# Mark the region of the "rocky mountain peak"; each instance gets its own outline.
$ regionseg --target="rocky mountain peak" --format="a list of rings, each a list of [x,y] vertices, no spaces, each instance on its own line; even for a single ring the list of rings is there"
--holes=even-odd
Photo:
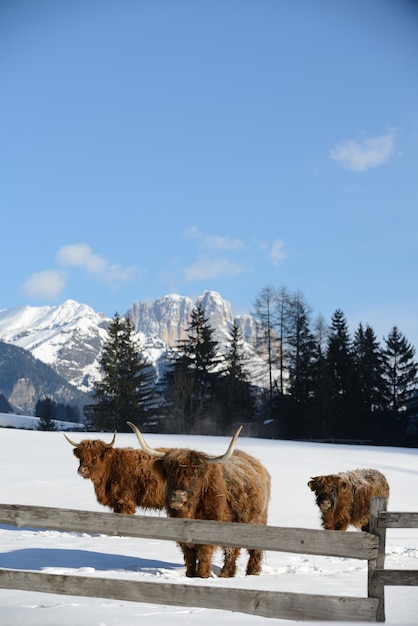
[[[50,366],[68,382],[82,392],[90,392],[100,373],[98,361],[103,343],[107,338],[107,328],[111,319],[87,306],[72,300],[68,300],[57,306],[30,307],[26,306],[0,311],[0,340],[27,350],[37,359]],[[218,292],[206,291],[194,302],[191,298],[173,294],[162,297],[150,303],[137,301],[125,312],[132,320],[145,355],[158,371],[163,367],[168,348],[175,348],[179,341],[186,338],[185,329],[190,325],[191,313],[196,305],[201,304],[210,325],[214,330],[214,339],[219,342],[221,350],[227,345],[234,320],[241,329],[247,353],[257,360],[257,348],[261,334],[261,325],[250,315],[234,317],[230,303],[224,300]]]

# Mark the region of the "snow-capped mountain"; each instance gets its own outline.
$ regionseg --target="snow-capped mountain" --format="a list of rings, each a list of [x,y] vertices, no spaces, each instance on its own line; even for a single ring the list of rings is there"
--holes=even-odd
[[[61,305],[57,306],[31,307],[27,306],[0,311],[0,340],[22,348],[30,352],[34,357],[51,366],[60,375],[83,392],[91,391],[92,381],[97,369],[96,361],[102,345],[107,335],[106,328],[109,321],[103,314],[95,313],[89,306],[68,300]]]
[[[27,350],[37,359],[50,366],[63,378],[83,392],[90,392],[99,375],[98,360],[103,343],[107,338],[107,328],[111,319],[87,306],[68,299],[62,305],[37,307],[24,306],[0,310],[0,340]],[[125,314],[131,317],[138,335],[138,339],[144,353],[159,372],[163,366],[168,349],[176,347],[178,341],[186,336],[185,329],[189,326],[191,313],[196,304],[201,304],[210,325],[214,330],[214,339],[219,342],[220,350],[227,347],[230,330],[234,320],[241,329],[247,355],[258,365],[260,359],[255,350],[261,333],[261,325],[250,315],[233,317],[230,304],[216,292],[206,291],[194,303],[190,298],[177,295],[167,295],[149,304],[136,301]]]

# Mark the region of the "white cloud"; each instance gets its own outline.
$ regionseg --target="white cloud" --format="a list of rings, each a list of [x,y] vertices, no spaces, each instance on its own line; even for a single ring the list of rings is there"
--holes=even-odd
[[[198,245],[201,255],[197,262],[185,268],[183,273],[184,279],[188,282],[235,276],[244,272],[245,268],[240,264],[232,262],[224,257],[220,257],[214,256],[220,251],[223,253],[234,253],[245,247],[244,243],[240,239],[227,236],[216,235],[212,236],[204,235],[197,227],[191,227],[185,231],[186,237],[199,241]]]
[[[331,158],[341,163],[344,168],[353,171],[362,171],[382,165],[388,162],[393,153],[396,136],[395,131],[391,130],[384,135],[371,138],[366,138],[362,141],[350,140],[340,143],[331,150]]]
[[[277,266],[287,255],[283,248],[283,244],[282,240],[276,240],[273,244],[269,252],[269,255],[271,260],[273,264]]]
[[[212,249],[233,251],[241,249],[244,245],[242,241],[236,238],[227,237],[223,236],[216,236],[214,237],[206,237],[204,240],[204,245],[208,248]]]
[[[56,254],[56,258],[61,265],[65,267],[82,267],[92,273],[99,273],[105,270],[107,263],[103,258],[93,252],[87,244],[80,243],[76,244],[66,245],[61,247]]]
[[[64,267],[81,267],[91,274],[96,276],[105,282],[113,285],[131,280],[137,273],[137,269],[132,267],[124,268],[119,265],[110,265],[107,260],[99,255],[94,253],[90,247],[84,243],[72,244],[63,246],[59,249],[56,255],[57,261]]]
[[[243,241],[237,238],[233,238],[228,236],[217,235],[213,236],[205,235],[199,231],[196,227],[191,227],[185,231],[185,235],[190,238],[195,239],[200,241],[202,246],[206,249],[213,250],[220,250],[235,251],[243,248],[244,244]]]
[[[27,279],[21,290],[27,297],[54,300],[59,297],[65,286],[67,278],[66,272],[51,269],[35,273]]]
[[[193,281],[236,276],[248,272],[248,264],[244,262],[233,262],[229,260],[228,256],[244,250],[250,253],[256,251],[268,256],[271,262],[276,266],[287,256],[282,240],[277,240],[271,245],[259,241],[245,242],[241,239],[227,236],[206,236],[194,226],[185,231],[186,236],[199,242],[200,258],[194,263],[185,268],[183,275],[185,280],[189,282]],[[223,256],[215,256],[221,252]]]
[[[202,259],[185,269],[184,274],[185,280],[189,282],[197,280],[203,280],[234,276],[242,273],[245,271],[242,266],[232,263],[225,259],[214,259]]]

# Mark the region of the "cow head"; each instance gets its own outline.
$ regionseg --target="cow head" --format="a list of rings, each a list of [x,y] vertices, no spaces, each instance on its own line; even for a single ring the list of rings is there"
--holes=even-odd
[[[347,482],[341,475],[328,475],[326,476],[320,476],[314,477],[307,483],[310,489],[315,492],[316,498],[316,503],[323,513],[335,509],[339,495],[347,489]]]
[[[109,449],[112,448],[115,442],[116,432],[115,430],[112,441],[108,444],[100,440],[84,440],[79,443],[72,441],[65,433],[64,436],[67,440],[74,448],[73,453],[79,460],[78,474],[86,479],[92,479],[100,466],[104,456]]]
[[[230,443],[226,452],[220,456],[213,457],[201,452],[185,449],[170,449],[165,452],[151,448],[147,444],[138,428],[129,421],[129,426],[133,429],[143,450],[155,459],[152,470],[157,479],[165,482],[165,498],[166,506],[171,515],[185,517],[192,516],[192,512],[204,492],[211,488],[208,472],[210,467],[226,462],[234,452],[235,444],[242,427],[237,430]]]

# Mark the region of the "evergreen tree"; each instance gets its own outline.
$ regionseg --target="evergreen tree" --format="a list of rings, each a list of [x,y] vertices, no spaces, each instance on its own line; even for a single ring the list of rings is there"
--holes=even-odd
[[[40,418],[38,423],[37,430],[48,431],[54,431],[59,430],[55,421],[56,415],[56,403],[51,397],[47,397],[38,401],[35,407],[35,416]]]
[[[80,422],[80,411],[77,406],[65,405],[61,403],[57,403],[56,408],[56,420],[75,422],[76,423]]]
[[[170,414],[169,420],[172,429],[177,428],[186,433],[204,433],[213,434],[216,430],[216,424],[219,420],[219,409],[216,405],[214,387],[219,375],[218,371],[221,361],[218,352],[218,342],[213,339],[214,330],[210,325],[204,313],[202,305],[200,304],[192,310],[189,326],[185,330],[188,338],[178,343],[178,355],[174,361],[172,367],[167,371],[164,382],[164,386],[166,390],[166,406]]]
[[[180,355],[172,356],[171,366],[167,368],[161,383],[163,402],[162,411],[165,416],[165,427],[168,432],[181,433],[189,434],[193,432],[196,424],[200,424],[204,420],[206,404],[206,399],[201,387],[189,366],[189,360]]]
[[[385,397],[386,385],[384,377],[384,356],[372,328],[367,324],[365,330],[360,322],[358,329],[355,332],[353,344],[353,356],[359,383],[359,390],[361,397],[361,406],[366,413],[385,409]]]
[[[315,346],[314,337],[310,329],[310,310],[301,294],[297,294],[292,303],[291,320],[289,325],[288,340],[288,348],[286,354],[287,369],[289,378],[289,392],[295,400],[299,403],[305,402],[310,397],[312,390],[312,364],[315,354]]]
[[[387,387],[384,375],[384,356],[372,328],[368,324],[364,330],[361,322],[354,335],[353,348],[354,363],[358,382],[357,391],[359,426],[357,436],[370,438],[379,439],[376,429],[380,426],[374,418],[378,415],[382,416],[385,406],[385,398]]]
[[[388,393],[387,400],[392,411],[397,412],[405,408],[406,403],[416,389],[418,365],[414,359],[415,353],[415,348],[409,343],[405,337],[395,325],[385,340],[386,347],[384,351],[385,361],[385,377],[388,384]]]
[[[134,326],[130,318],[124,319],[116,313],[108,328],[108,338],[104,345],[99,362],[102,376],[100,380],[96,382],[92,396],[96,403],[84,406],[84,411],[88,426],[93,430],[113,430],[128,432],[129,428],[126,423],[128,419],[142,427],[147,417],[154,408],[155,390],[155,372],[153,366],[147,363],[138,343],[134,337]]]
[[[220,362],[220,358],[218,354],[218,342],[213,339],[214,330],[210,325],[208,320],[205,316],[202,305],[198,304],[192,311],[190,324],[185,330],[187,334],[187,339],[179,342],[179,350],[194,373],[196,378],[199,383],[206,387],[210,385],[212,379],[212,375],[216,367]]]
[[[291,423],[288,427],[288,435],[300,437],[307,436],[306,430],[311,419],[311,406],[314,388],[314,364],[316,355],[315,350],[315,342],[313,334],[310,329],[310,316],[311,312],[303,296],[299,293],[294,296],[291,306],[288,329],[286,360],[289,380],[288,390],[292,400]]]
[[[355,415],[354,391],[355,379],[355,368],[347,322],[342,311],[338,308],[332,317],[326,356],[326,384],[329,397],[329,412],[326,418],[328,437],[350,437],[354,435],[355,428],[353,422],[353,415]]]
[[[234,322],[230,333],[228,349],[226,353],[224,363],[217,380],[216,389],[216,395],[222,408],[222,430],[224,434],[230,434],[233,426],[254,421],[255,403],[247,373],[245,369],[245,365],[249,360],[244,351],[243,340],[240,330],[236,323]]]

